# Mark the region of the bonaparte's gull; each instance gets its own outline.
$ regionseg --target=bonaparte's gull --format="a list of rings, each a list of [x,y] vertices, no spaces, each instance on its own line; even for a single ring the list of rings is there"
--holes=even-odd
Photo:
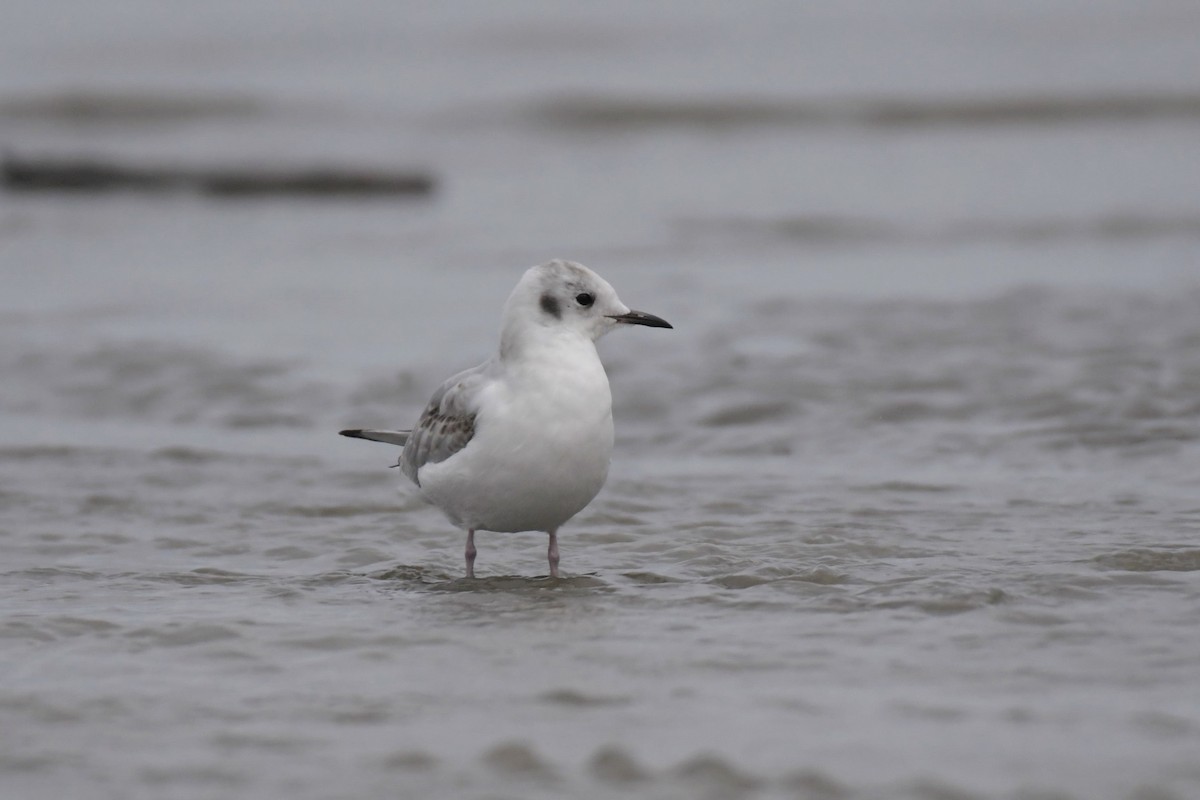
[[[596,497],[607,477],[614,436],[609,383],[593,341],[623,324],[672,328],[663,318],[627,308],[607,281],[579,263],[556,259],[526,271],[504,306],[499,352],[481,365],[454,375],[438,388],[413,430],[343,430],[342,435],[403,446],[397,467],[419,487],[421,495],[441,509],[454,524],[467,531],[465,558],[467,577],[474,577],[475,530],[500,532],[545,531],[549,536],[548,559],[551,578],[559,575],[558,529]]]

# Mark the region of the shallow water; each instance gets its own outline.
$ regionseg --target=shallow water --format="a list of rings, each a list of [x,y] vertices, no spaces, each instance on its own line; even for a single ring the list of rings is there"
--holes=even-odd
[[[1190,4],[1092,5],[1014,3],[981,11],[937,3],[785,14],[765,3],[726,13],[629,8],[601,19],[536,3],[487,16],[351,5],[318,31],[269,27],[276,5],[266,1],[190,12],[185,28],[134,2],[120,32],[85,18],[32,39],[6,34],[2,53],[40,66],[2,80],[3,140],[21,150],[201,161],[322,158],[431,169],[439,184],[432,201],[218,201],[181,195],[7,195],[0,216],[0,574],[0,786],[9,797],[412,797],[1187,798],[1200,794],[1200,493],[1200,158],[1194,97],[1199,17]],[[406,425],[442,378],[489,353],[502,301],[524,267],[553,256],[580,258],[610,279],[628,303],[671,319],[676,331],[625,331],[600,343],[613,385],[618,440],[608,487],[562,533],[564,580],[546,578],[544,534],[479,534],[478,580],[462,579],[462,534],[399,485],[388,448],[337,438],[339,427]]]

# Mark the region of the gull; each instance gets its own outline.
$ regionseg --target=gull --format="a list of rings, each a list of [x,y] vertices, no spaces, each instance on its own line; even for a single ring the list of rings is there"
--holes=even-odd
[[[413,430],[344,429],[340,435],[403,446],[397,465],[423,496],[467,533],[465,549],[466,577],[474,578],[475,531],[509,532],[540,531],[549,534],[548,561],[551,578],[559,578],[558,529],[597,496],[607,477],[614,440],[610,384],[593,342],[611,330],[630,325],[673,328],[665,319],[626,307],[608,282],[580,263],[557,259],[526,270],[505,304],[498,352],[484,363],[450,377],[436,390]]]

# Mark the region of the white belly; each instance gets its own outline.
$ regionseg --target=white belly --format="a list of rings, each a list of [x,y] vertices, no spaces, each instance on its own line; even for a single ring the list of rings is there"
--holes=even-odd
[[[473,439],[464,449],[442,462],[423,466],[419,473],[421,493],[460,527],[502,532],[554,530],[578,513],[598,494],[607,477],[613,443],[611,400],[607,378],[597,358],[594,370],[585,370],[556,385],[552,391],[525,392],[519,381],[496,389],[496,395],[488,399],[489,414],[479,414]]]

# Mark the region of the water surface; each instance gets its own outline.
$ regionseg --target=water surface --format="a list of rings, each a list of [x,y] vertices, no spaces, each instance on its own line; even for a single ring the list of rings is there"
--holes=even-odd
[[[468,13],[352,4],[313,19],[265,0],[164,16],[154,5],[126,1],[122,26],[99,14],[59,23],[30,5],[4,34],[0,127],[15,151],[161,164],[342,165],[430,171],[438,188],[427,198],[218,200],[189,194],[6,195],[0,215],[0,598],[0,784],[11,797],[386,797],[1187,798],[1200,794],[1200,643],[1200,265],[1197,11],[1188,3],[1019,3],[969,9],[936,1],[801,12],[769,3],[700,11],[687,4],[588,11],[534,3]],[[491,352],[503,300],[525,266],[554,257],[578,258],[611,280],[628,303],[671,319],[676,331],[617,333],[599,345],[613,384],[618,446],[605,492],[561,532],[564,580],[545,578],[544,534],[479,534],[478,580],[462,579],[462,534],[399,485],[388,448],[337,438],[340,427],[409,425],[439,380]]]

